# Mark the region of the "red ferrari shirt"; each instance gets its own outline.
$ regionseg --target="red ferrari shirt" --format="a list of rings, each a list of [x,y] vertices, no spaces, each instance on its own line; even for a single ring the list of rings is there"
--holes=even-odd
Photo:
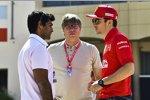
[[[121,67],[127,63],[130,62],[134,62],[133,59],[131,46],[128,39],[122,34],[119,32],[117,28],[113,28],[107,35],[105,39],[105,46],[103,54],[103,59],[102,64],[103,62],[102,74],[102,78],[112,75],[115,72]],[[119,82],[114,83],[109,85],[104,86],[100,92],[100,98],[107,98],[115,96],[125,96],[133,94],[131,92],[130,86],[131,78],[132,77],[129,77]]]

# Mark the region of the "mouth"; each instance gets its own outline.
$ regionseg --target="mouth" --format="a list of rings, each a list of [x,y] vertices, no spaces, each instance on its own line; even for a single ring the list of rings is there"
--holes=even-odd
[[[68,33],[71,35],[75,35],[75,33],[73,32]]]
[[[99,29],[95,27],[96,34],[97,33],[99,33],[98,30]]]

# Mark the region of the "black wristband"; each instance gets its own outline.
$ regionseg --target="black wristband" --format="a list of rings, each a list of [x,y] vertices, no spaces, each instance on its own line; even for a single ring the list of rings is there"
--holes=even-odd
[[[98,83],[101,87],[104,87],[104,81],[103,80],[99,80]]]

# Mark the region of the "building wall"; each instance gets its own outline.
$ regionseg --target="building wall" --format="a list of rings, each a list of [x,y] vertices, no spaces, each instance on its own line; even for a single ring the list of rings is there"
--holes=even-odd
[[[27,27],[27,15],[32,12],[35,8],[35,2],[33,1],[14,1],[14,22],[13,27],[14,39],[10,39],[11,37],[11,26],[8,25],[12,25],[11,24],[11,5],[11,1],[0,1],[0,4],[5,3],[10,9],[8,9],[8,20],[9,20],[6,25],[7,26],[8,26],[8,37],[8,41],[4,42],[0,42],[0,69],[7,68],[8,70],[8,90],[9,94],[13,96],[15,99],[16,100],[20,100],[20,94],[19,81],[18,77],[17,60],[18,54],[25,41],[27,40],[29,33]],[[1,24],[0,26],[4,26],[0,23]]]
[[[20,95],[19,84],[17,68],[17,57],[20,50],[23,45],[28,38],[29,34],[26,23],[27,15],[32,12],[35,8],[35,2],[33,1],[14,1],[14,22],[13,27],[14,39],[10,39],[11,37],[11,2],[9,1],[0,1],[0,5],[5,4],[9,6],[8,16],[8,20],[6,23],[2,20],[0,20],[0,27],[7,26],[8,28],[8,41],[6,42],[0,42],[0,69],[7,68],[8,70],[8,90],[11,95],[16,99],[14,100],[20,100]],[[149,29],[150,22],[149,17],[150,19],[150,14],[148,13],[150,10],[150,2],[127,2],[129,3],[109,4],[113,6],[118,10],[119,14],[119,20],[118,18],[119,27],[120,31],[124,33],[130,40],[138,40],[133,42],[132,43],[134,56],[136,57],[135,62],[136,72],[134,76],[135,78],[135,82],[137,82],[137,84],[135,83],[136,87],[135,92],[134,94],[136,99],[134,100],[139,100],[138,76],[139,74],[140,76],[140,56],[139,52],[142,51],[150,52],[150,40],[148,41],[137,41],[140,39],[146,37],[150,37],[150,27]],[[64,38],[63,32],[62,32],[61,28],[61,24],[60,24],[62,16],[67,13],[74,13],[78,15],[81,19],[83,23],[81,35],[81,37],[93,38],[102,39],[101,35],[97,35],[93,27],[90,19],[85,17],[85,14],[89,13],[93,13],[94,10],[97,5],[76,6],[58,7],[41,7],[41,0],[37,0],[36,3],[36,8],[37,10],[41,10],[49,13],[53,13],[56,17],[56,21],[54,23],[54,32],[53,32],[51,41],[62,39]]]
[[[146,52],[150,52],[150,40],[148,41],[139,42],[139,45],[140,51]]]
[[[150,27],[149,29],[150,25],[150,19],[149,21],[150,16],[150,12],[149,14],[150,10],[150,2],[139,2],[137,3],[130,3],[129,5],[130,9],[129,7],[129,12],[130,16],[129,17],[130,19],[129,20],[130,24],[129,22],[130,28],[129,26],[130,30],[129,28],[130,32],[129,30],[130,34],[129,37],[132,39],[140,39],[144,37],[150,37],[150,32],[149,34],[150,30]]]
[[[131,40],[137,40],[146,37],[150,36],[149,31],[150,33],[150,22],[149,17],[150,19],[150,13],[148,13],[150,10],[150,2],[126,2],[128,3],[124,3],[108,4],[115,7],[119,14],[118,22],[118,26],[121,32],[122,32]],[[103,38],[100,36],[97,37],[97,36],[92,26],[91,20],[90,19],[85,17],[86,14],[93,13],[94,10],[97,5],[86,5],[82,6],[70,6],[44,7],[36,6],[36,8],[49,13],[53,13],[56,17],[56,21],[54,23],[54,30],[55,30],[53,35],[51,41],[58,39],[64,38],[63,34],[61,30],[61,24],[60,24],[62,16],[67,13],[73,13],[78,15],[81,19],[83,23],[82,32],[81,37],[86,37]]]
[[[68,6],[70,7],[66,6],[68,7],[51,7],[41,8],[40,10],[50,13],[53,13],[55,15],[56,19],[54,23],[53,29],[54,27],[54,33],[53,31],[52,37],[50,41],[56,40],[59,39],[57,40],[64,38],[64,37],[61,27],[61,20],[64,14],[69,13],[73,13],[78,15],[81,19],[83,23],[82,24],[82,28],[81,37],[91,37],[91,33],[92,35],[92,37],[97,38],[101,37],[102,36],[97,37],[97,35],[95,33],[94,28],[92,28],[91,20],[90,19],[85,17],[85,14],[87,13],[85,13],[88,8],[89,10],[87,11],[93,10],[92,8],[96,7],[94,6]]]
[[[149,21],[150,15],[150,6],[150,2],[128,2],[126,3],[121,3],[109,4],[116,8],[119,14],[118,21],[118,25],[120,32],[121,32],[131,40],[137,40],[135,41],[131,41],[135,63],[135,73],[133,76],[133,94],[134,100],[140,100],[140,98],[139,77],[141,73],[140,71],[142,67],[141,64],[140,52],[143,51],[150,52],[150,40],[146,41],[139,41],[142,39],[146,37],[150,37],[150,19]],[[48,13],[52,13],[56,16],[56,20],[54,23],[54,33],[53,31],[52,37],[50,41],[58,40],[64,38],[63,31],[62,33],[61,26],[61,19],[64,14],[68,13],[72,13],[76,14],[81,18],[83,26],[82,27],[81,37],[90,38],[96,38],[101,40],[102,38],[102,36],[96,34],[90,19],[85,17],[86,14],[93,13],[94,10],[97,5],[71,6],[51,7],[41,7],[41,4],[39,0],[37,3],[36,9],[39,9]],[[98,45],[102,46],[101,44]]]

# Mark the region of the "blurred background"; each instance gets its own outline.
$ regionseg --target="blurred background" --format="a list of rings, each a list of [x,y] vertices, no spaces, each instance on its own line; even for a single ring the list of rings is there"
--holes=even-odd
[[[94,12],[95,8],[100,4],[110,5],[116,8],[119,14],[118,21],[118,25],[120,32],[124,33],[124,35],[128,37],[132,45],[135,63],[135,73],[132,80],[133,100],[149,100],[150,96],[149,94],[150,86],[150,2],[142,0],[138,1],[139,0],[99,0],[83,1],[85,0],[80,1],[76,0],[72,1],[66,0],[67,1],[58,0],[60,1],[50,0],[45,0],[19,1],[15,0],[10,1],[8,0],[6,1],[0,1],[0,94],[4,91],[9,95],[15,100],[20,100],[20,92],[18,76],[17,61],[18,54],[23,45],[26,41],[28,39],[29,33],[27,26],[27,18],[28,14],[35,10],[41,10],[41,11],[54,14],[56,19],[53,23],[53,27],[54,31],[50,40],[46,40],[49,44],[57,42],[63,40],[64,36],[61,27],[61,19],[64,14],[68,13],[72,13],[76,14],[81,18],[82,22],[81,40],[83,40],[93,44],[97,47],[101,55],[104,47],[103,42],[104,42],[101,36],[96,34],[91,22],[91,19],[85,17],[86,14],[90,14]],[[2,94],[0,96],[0,100],[7,100],[2,98]]]

